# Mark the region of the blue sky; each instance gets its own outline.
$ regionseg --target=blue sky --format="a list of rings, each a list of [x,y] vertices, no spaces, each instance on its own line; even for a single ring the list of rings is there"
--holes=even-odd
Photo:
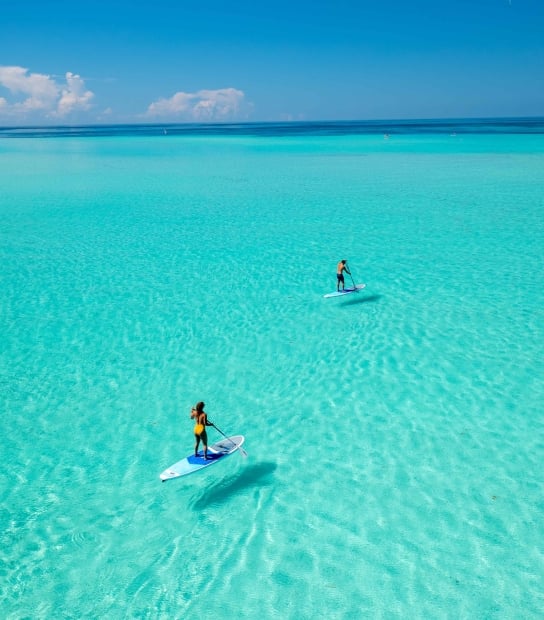
[[[544,0],[402,0],[242,1],[128,0],[28,1],[0,0],[0,125],[104,123],[389,119],[515,116],[544,116]]]

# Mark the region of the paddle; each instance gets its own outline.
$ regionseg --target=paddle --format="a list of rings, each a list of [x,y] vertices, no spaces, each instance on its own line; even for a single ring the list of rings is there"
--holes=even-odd
[[[356,290],[356,285],[352,275],[350,270],[349,272],[350,277],[352,280],[354,290],[355,288]]]
[[[210,423],[217,431],[227,439],[235,446],[236,446],[235,442],[234,442],[217,427],[214,423]],[[248,456],[247,452],[240,446],[239,448],[238,448],[244,457]]]

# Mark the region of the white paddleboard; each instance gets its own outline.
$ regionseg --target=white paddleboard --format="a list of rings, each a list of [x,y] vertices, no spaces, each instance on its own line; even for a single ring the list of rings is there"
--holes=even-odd
[[[199,451],[197,457],[193,454],[177,462],[166,469],[160,474],[160,478],[163,482],[169,480],[190,474],[212,465],[225,458],[239,449],[244,442],[245,438],[241,435],[236,435],[224,439],[208,447],[208,460],[204,459],[203,449]]]
[[[349,294],[358,292],[362,290],[366,287],[366,284],[358,284],[353,287],[347,288],[343,290],[337,291],[324,295],[324,298],[328,298],[337,297]]]

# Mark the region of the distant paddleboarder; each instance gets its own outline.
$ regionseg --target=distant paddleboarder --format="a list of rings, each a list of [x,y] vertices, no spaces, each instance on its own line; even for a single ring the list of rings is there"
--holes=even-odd
[[[351,276],[351,274],[346,264],[347,260],[343,259],[338,263],[337,268],[337,291],[341,290],[340,289],[340,283],[342,286],[342,290],[345,290],[344,272]]]
[[[208,421],[206,412],[204,410],[205,403],[201,401],[192,408],[190,417],[195,420],[194,432],[195,438],[195,456],[198,456],[198,450],[200,442],[202,441],[204,453],[204,459],[208,460],[208,444],[206,428],[208,426],[213,426],[213,424]]]

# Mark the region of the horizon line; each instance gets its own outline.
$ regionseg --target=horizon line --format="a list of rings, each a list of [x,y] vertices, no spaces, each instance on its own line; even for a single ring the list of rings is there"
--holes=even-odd
[[[120,127],[220,127],[274,125],[297,126],[322,124],[326,125],[359,124],[399,124],[422,123],[480,122],[499,121],[505,122],[512,121],[544,121],[544,115],[539,116],[485,116],[463,117],[416,117],[396,119],[392,118],[372,119],[330,119],[308,120],[299,119],[295,120],[233,121],[212,121],[208,122],[186,121],[142,122],[99,123],[51,124],[32,124],[0,125],[0,131],[20,129],[74,129]]]

